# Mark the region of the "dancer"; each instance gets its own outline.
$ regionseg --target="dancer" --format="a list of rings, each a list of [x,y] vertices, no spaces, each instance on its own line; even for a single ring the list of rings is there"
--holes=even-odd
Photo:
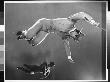
[[[77,29],[76,25],[75,27],[76,22],[77,24],[79,20],[85,21],[99,28],[99,23],[98,23],[94,20],[93,19],[90,15],[84,12],[80,12],[75,14],[74,14],[70,16],[67,18],[60,18],[52,19],[42,18],[35,22],[35,24],[28,29],[23,31],[18,31],[17,34],[18,38],[17,39],[19,40],[24,39],[28,41],[30,45],[31,44],[33,46],[39,45],[47,36],[48,35],[52,33],[56,34],[62,38],[60,39],[62,39],[65,46],[66,53],[69,60],[69,61],[74,63],[73,58],[72,60],[71,53],[69,44],[69,40],[71,37],[74,41],[79,42],[79,38],[83,37],[86,34],[82,33],[82,30]]]

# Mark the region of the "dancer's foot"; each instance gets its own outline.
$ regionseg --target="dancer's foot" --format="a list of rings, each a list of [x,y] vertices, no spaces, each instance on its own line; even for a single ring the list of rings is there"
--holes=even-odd
[[[70,63],[75,63],[74,60],[70,59],[69,60]]]
[[[75,63],[73,59],[72,60],[71,56],[68,56],[68,59],[70,63]]]

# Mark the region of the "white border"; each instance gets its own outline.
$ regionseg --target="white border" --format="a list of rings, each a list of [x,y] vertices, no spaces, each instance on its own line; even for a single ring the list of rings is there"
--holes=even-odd
[[[0,25],[0,31],[4,31],[4,25]]]
[[[79,2],[84,2],[85,4],[86,2],[106,2],[106,14],[108,12],[108,1],[4,1],[4,25],[5,25],[5,3],[26,3],[26,4],[30,4],[30,3],[79,3]],[[24,80],[24,81],[23,80],[5,80],[5,73],[4,73],[4,79],[6,82],[25,82],[26,81],[26,82],[36,82],[37,81],[37,82],[41,82],[41,81],[57,81],[58,82],[58,81],[68,82],[68,81],[74,81],[74,82],[82,82],[82,81],[86,81],[86,82],[99,81],[100,82],[100,81],[108,81],[108,69],[107,69],[107,29],[106,29],[106,80]],[[5,71],[5,64],[4,64],[4,71]],[[4,41],[5,41],[5,36],[4,36]],[[107,24],[107,21],[106,21],[106,24]],[[4,42],[4,45],[5,45],[5,42]],[[5,33],[5,30],[4,33]],[[106,27],[106,28],[108,28]],[[4,53],[5,54],[5,52]],[[4,62],[5,63],[5,61]],[[106,15],[107,16],[107,15]],[[5,35],[5,34],[4,34]],[[5,48],[5,47],[4,47]],[[5,55],[4,56],[5,56]]]
[[[0,45],[0,51],[4,51],[4,45]]]
[[[4,32],[5,30],[4,29],[4,25],[0,25],[0,32]],[[0,52],[3,51],[4,51],[4,45],[0,45]],[[5,70],[0,70],[0,71],[4,71]],[[4,59],[5,61],[5,56]],[[3,53],[3,55],[4,55],[4,54]],[[4,65],[4,62],[3,63]]]
[[[108,82],[108,75],[107,62],[107,29],[108,19],[107,21],[108,13],[108,2],[106,2],[106,79]]]
[[[94,82],[95,81],[96,82],[96,80],[93,80],[93,81],[90,80],[5,80],[5,82]],[[105,82],[105,81],[102,80],[102,81],[101,80],[98,81],[97,82]],[[107,82],[107,81],[106,82]]]
[[[5,80],[5,45],[4,47],[4,82]],[[4,2],[4,28],[5,26],[5,0]],[[4,46],[5,44],[5,31],[4,32]],[[5,28],[3,29],[5,30]]]
[[[78,3],[81,2],[85,2],[83,3],[88,2],[109,2],[107,1],[3,1],[6,3],[71,3],[75,2],[73,3],[78,2]]]

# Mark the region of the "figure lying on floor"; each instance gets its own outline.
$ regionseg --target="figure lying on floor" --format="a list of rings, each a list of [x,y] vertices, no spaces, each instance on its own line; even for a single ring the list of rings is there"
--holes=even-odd
[[[55,66],[54,62],[50,62],[50,64],[47,64],[47,62],[43,62],[40,66],[36,65],[29,65],[25,64],[22,66],[18,66],[17,69],[25,72],[25,73],[33,75],[39,73],[43,74],[45,77],[46,78],[50,73],[51,68]]]

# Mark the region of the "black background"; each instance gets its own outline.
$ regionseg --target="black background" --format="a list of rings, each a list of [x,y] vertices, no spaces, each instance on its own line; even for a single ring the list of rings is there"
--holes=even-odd
[[[4,71],[0,71],[0,82],[3,82],[4,80]]]

